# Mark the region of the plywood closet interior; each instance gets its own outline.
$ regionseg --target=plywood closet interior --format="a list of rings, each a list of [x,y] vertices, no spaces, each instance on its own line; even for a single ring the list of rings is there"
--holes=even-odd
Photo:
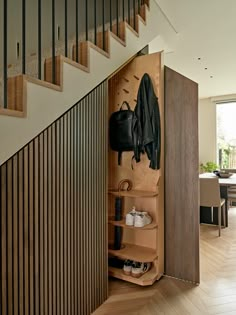
[[[141,285],[150,285],[164,274],[164,118],[163,95],[163,76],[162,53],[155,53],[155,54],[140,56],[135,58],[109,79],[109,116],[120,108],[123,101],[127,101],[133,110],[137,100],[137,94],[141,79],[144,73],[148,73],[152,80],[156,96],[158,97],[161,120],[161,136],[162,140],[161,149],[161,166],[160,170],[153,170],[149,168],[149,161],[146,155],[142,155],[141,162],[137,163],[134,162],[134,169],[131,168],[131,164],[133,152],[123,152],[122,157],[122,165],[118,167],[118,154],[109,148],[108,157],[109,164],[108,179],[109,186],[108,195],[109,221],[108,227],[109,244],[113,243],[115,225],[121,226],[123,230],[122,244],[126,246],[120,250],[108,249],[109,256],[114,256],[124,260],[128,259],[141,262],[152,262],[152,269],[138,279],[123,274],[123,270],[109,266],[109,275]],[[153,223],[143,228],[127,227],[124,221],[113,222],[115,198],[119,194],[117,193],[118,183],[124,179],[128,179],[132,181],[133,187],[131,191],[122,191],[120,195],[123,196],[123,217],[135,206],[137,210],[147,211],[153,217]]]

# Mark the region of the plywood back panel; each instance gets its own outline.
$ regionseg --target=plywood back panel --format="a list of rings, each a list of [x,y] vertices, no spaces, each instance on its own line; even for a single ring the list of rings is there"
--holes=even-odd
[[[165,270],[166,274],[178,278],[195,282],[199,282],[199,211],[198,168],[198,85],[194,82],[169,68],[165,67]]]
[[[161,161],[161,166],[160,170],[153,170],[149,168],[149,161],[146,155],[142,155],[140,163],[133,163],[134,169],[131,166],[133,152],[122,152],[122,165],[118,167],[118,154],[110,149],[109,150],[109,188],[117,188],[120,180],[127,178],[133,181],[133,189],[155,191],[159,191],[158,197],[150,198],[123,198],[123,203],[124,215],[135,205],[138,210],[147,210],[152,216],[154,221],[158,222],[158,228],[160,232],[158,236],[156,230],[148,231],[133,231],[124,229],[123,234],[123,242],[126,242],[155,249],[158,251],[160,272],[164,269],[163,263],[164,259],[163,246],[163,234],[164,218],[163,216],[164,184],[164,110],[163,105],[162,56],[161,52],[153,54],[141,56],[134,59],[112,77],[109,81],[109,116],[114,112],[118,110],[124,101],[127,101],[133,110],[137,101],[137,95],[142,76],[146,73],[150,75],[157,98],[158,96],[161,120],[162,136]],[[109,210],[110,215],[114,215],[114,198],[109,196]],[[109,232],[110,240],[113,236],[113,229],[111,226]]]
[[[1,230],[0,237],[0,314],[4,315],[15,314],[25,315],[30,314],[49,314],[88,315],[100,305],[107,297],[108,292],[107,265],[107,83],[103,83],[69,111],[33,140],[0,168],[0,224]]]

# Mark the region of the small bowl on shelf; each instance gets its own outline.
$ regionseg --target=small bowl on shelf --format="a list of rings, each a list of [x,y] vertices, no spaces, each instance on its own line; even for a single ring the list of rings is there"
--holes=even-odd
[[[213,173],[219,177],[220,178],[229,178],[234,174],[226,171],[214,171]]]

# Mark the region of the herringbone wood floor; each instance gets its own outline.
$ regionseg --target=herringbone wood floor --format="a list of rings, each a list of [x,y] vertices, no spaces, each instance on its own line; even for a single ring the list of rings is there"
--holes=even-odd
[[[174,314],[183,315],[187,314],[194,315],[215,314],[236,315],[236,208],[231,208],[229,212],[229,227],[222,230],[222,237],[218,237],[217,227],[201,226],[201,284],[197,286],[181,281],[165,277],[150,287],[144,288],[114,279],[110,280],[110,297],[93,315],[152,315],[161,314],[170,315]]]

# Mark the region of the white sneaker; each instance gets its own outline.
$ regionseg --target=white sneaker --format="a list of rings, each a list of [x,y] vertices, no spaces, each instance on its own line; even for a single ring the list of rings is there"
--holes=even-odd
[[[147,212],[140,212],[136,213],[134,222],[134,226],[137,227],[144,227],[146,225],[150,224],[152,222],[152,218],[150,216]]]
[[[130,212],[126,214],[126,225],[132,226],[133,224],[134,226],[134,221],[137,213],[135,209],[135,208],[134,206]]]
[[[132,265],[133,262],[130,260],[126,260],[124,261],[123,270],[124,274],[129,275],[131,275]]]
[[[140,277],[145,273],[150,270],[151,266],[151,263],[134,262],[133,262],[131,271],[131,275],[136,278],[139,278]]]

